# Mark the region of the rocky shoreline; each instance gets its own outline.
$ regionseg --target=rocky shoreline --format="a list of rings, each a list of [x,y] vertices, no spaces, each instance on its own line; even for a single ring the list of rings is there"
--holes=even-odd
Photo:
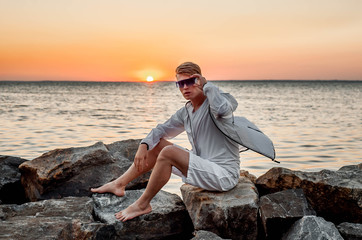
[[[30,161],[12,156],[0,156],[0,239],[180,239],[337,239],[362,239],[362,164],[346,166],[336,171],[325,170],[318,172],[293,171],[285,168],[273,168],[258,178],[242,170],[238,185],[233,189],[225,193],[211,192],[185,184],[181,187],[182,199],[176,195],[162,191],[150,202],[153,208],[152,212],[123,223],[115,219],[114,214],[127,206],[139,197],[147,183],[149,175],[135,180],[129,185],[125,196],[120,198],[110,194],[92,194],[88,189],[104,184],[119,176],[131,165],[140,140],[125,140],[106,145],[100,142],[88,147],[61,149],[56,149]]]

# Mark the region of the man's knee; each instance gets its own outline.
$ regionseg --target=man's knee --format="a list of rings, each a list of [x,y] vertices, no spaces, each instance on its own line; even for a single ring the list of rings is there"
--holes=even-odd
[[[174,145],[171,145],[164,147],[160,153],[157,159],[157,162],[166,164],[172,166],[173,166],[180,170],[184,176],[187,176],[188,167],[189,163],[189,152],[186,151]]]
[[[161,150],[161,151],[157,159],[157,161],[166,161],[170,163],[175,166],[175,165],[179,165],[185,163],[187,166],[188,164],[188,157],[189,153],[186,151],[174,145],[170,145],[165,147]]]
[[[176,147],[172,145],[168,145],[163,148],[162,149],[160,152],[157,160],[162,161],[171,161],[173,157],[175,154],[175,149]]]
[[[159,158],[158,157],[160,153],[163,149],[164,148],[170,145],[174,145],[172,143],[162,138],[158,144],[151,150],[150,149],[149,154],[155,157],[155,158]]]

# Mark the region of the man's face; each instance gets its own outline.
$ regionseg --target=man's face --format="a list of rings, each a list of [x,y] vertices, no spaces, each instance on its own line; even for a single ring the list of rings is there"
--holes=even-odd
[[[203,92],[199,87],[199,86],[196,81],[196,84],[191,85],[183,84],[178,84],[181,86],[179,87],[180,91],[186,100],[191,100],[196,97],[200,94],[203,94]],[[182,81],[183,80],[188,79],[192,76],[188,74],[177,74],[176,77],[178,82]]]

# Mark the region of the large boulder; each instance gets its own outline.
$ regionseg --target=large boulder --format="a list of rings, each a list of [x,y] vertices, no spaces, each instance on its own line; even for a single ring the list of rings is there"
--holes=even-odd
[[[259,207],[259,211],[260,217],[266,238],[269,239],[281,239],[283,232],[286,232],[295,221],[307,215],[316,215],[315,211],[311,208],[307,201],[305,197],[302,189],[291,189],[263,196],[260,198]]]
[[[337,228],[342,236],[345,240],[361,240],[362,238],[362,222],[361,224],[355,223],[349,223],[345,222],[338,225]]]
[[[32,201],[47,199],[60,198],[70,196],[91,196],[90,188],[102,185],[118,177],[126,171],[133,162],[133,158],[137,149],[139,144],[139,140],[128,140],[106,145],[100,142],[88,147],[57,149],[46,153],[39,157],[21,164],[19,168],[22,174],[21,181],[24,187],[27,198]],[[129,184],[129,188],[142,188],[146,185],[149,175],[146,174],[142,177],[135,180]]]
[[[61,240],[82,239],[103,239],[107,240],[124,239],[191,239],[193,228],[191,220],[183,203],[179,196],[161,191],[155,197],[151,202],[153,209],[151,213],[123,222],[116,220],[114,214],[129,205],[139,197],[143,192],[139,190],[128,190],[125,197],[120,197],[110,194],[94,194],[92,198],[86,197],[67,197],[60,199],[53,199],[26,203],[22,205],[8,204],[0,205],[0,239],[14,240],[25,239],[57,239]]]
[[[257,239],[258,229],[257,225],[258,211],[258,193],[256,187],[249,178],[241,176],[236,187],[227,192],[211,192],[186,184],[182,185],[181,192],[187,209],[194,224],[195,230],[204,230],[212,232],[223,238],[240,239]]]
[[[133,162],[141,140],[136,140],[128,139],[130,140],[118,141],[111,144],[105,144],[108,150],[111,155],[116,161],[121,170],[121,174],[120,174],[112,178],[117,178],[126,171],[127,171]],[[146,188],[151,172],[149,172],[135,179],[129,183],[126,187],[127,190],[132,190]],[[103,181],[101,185],[102,185],[110,181]]]
[[[26,202],[25,194],[24,189],[21,183],[21,174],[18,168],[20,164],[28,160],[26,160],[21,158],[9,156],[4,156],[0,155],[0,203],[9,204],[13,203],[16,204],[20,204]]]
[[[335,223],[346,222],[353,222],[357,223],[362,222],[362,164],[357,165],[345,166],[337,171],[323,170],[319,172],[310,172],[294,171],[284,168],[273,168],[263,175],[258,178],[256,182],[259,192],[263,195],[289,189],[302,188],[310,204],[317,213],[317,215]]]
[[[294,223],[287,233],[283,236],[282,240],[322,240],[327,239],[340,240],[344,240],[340,234],[334,224],[325,220],[321,217],[313,216],[305,216],[299,220]]]
[[[94,206],[94,213],[96,218],[101,222],[106,224],[113,229],[114,235],[117,239],[191,239],[193,228],[192,223],[184,204],[179,196],[167,192],[161,191],[152,199],[151,203],[152,211],[149,213],[124,222],[119,221],[115,217],[115,213],[116,213],[127,207],[140,197],[144,190],[129,190],[124,197],[120,197],[110,194],[93,194]]]
[[[91,239],[96,237],[98,232],[102,232],[101,230],[104,224],[94,222],[92,215],[93,207],[91,199],[87,197],[79,198],[70,197],[58,200],[48,200],[28,203],[21,205],[0,205],[0,239],[60,239],[64,240],[71,239]]]

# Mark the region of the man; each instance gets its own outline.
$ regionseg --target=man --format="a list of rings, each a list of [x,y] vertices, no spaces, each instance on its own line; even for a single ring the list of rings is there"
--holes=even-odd
[[[209,114],[209,109],[216,118],[230,118],[237,105],[236,100],[229,95],[228,99],[214,84],[209,82],[202,76],[200,67],[196,64],[189,62],[185,62],[176,68],[177,85],[185,99],[189,100],[185,107],[181,108],[164,123],[156,126],[141,142],[132,165],[124,174],[115,180],[91,191],[97,193],[109,192],[122,197],[125,193],[125,188],[128,183],[139,176],[153,169],[147,186],[142,196],[127,208],[115,214],[117,219],[125,221],[152,211],[150,203],[152,199],[168,181],[172,173],[182,176],[183,182],[212,191],[227,191],[235,187],[239,178],[239,148],[238,144],[230,140],[217,129]],[[166,140],[174,137],[186,130],[192,148],[191,152]]]

